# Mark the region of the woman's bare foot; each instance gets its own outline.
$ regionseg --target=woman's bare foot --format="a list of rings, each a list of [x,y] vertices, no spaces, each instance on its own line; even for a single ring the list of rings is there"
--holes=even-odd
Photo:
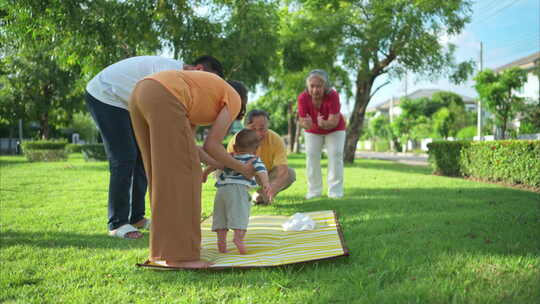
[[[167,260],[166,265],[170,267],[184,268],[191,269],[200,269],[207,268],[213,264],[213,263],[207,261],[201,260],[194,260],[192,261],[168,261]]]

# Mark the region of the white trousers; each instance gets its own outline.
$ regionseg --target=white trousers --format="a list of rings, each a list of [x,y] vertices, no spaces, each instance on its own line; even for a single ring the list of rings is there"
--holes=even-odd
[[[324,135],[309,133],[304,131],[306,149],[307,161],[306,170],[307,168],[308,190],[308,196],[318,196],[322,194],[321,154],[324,143],[325,144],[328,157],[328,172],[327,176],[328,192],[328,196],[333,197],[339,197],[343,196],[343,173],[344,169],[343,160],[343,155],[346,132],[344,131],[337,131]]]

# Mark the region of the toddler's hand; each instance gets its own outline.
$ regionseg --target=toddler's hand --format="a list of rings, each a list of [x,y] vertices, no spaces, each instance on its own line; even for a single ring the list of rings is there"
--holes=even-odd
[[[268,199],[268,203],[271,204],[273,200],[274,194],[270,185],[267,185],[263,187],[263,190]]]
[[[205,183],[207,180],[209,173],[207,172],[203,172],[202,177],[202,183]]]

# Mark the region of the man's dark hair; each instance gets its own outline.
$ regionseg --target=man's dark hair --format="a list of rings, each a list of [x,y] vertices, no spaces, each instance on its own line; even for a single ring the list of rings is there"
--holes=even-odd
[[[247,89],[243,83],[239,81],[232,80],[228,80],[227,83],[236,90],[236,92],[240,95],[241,101],[241,108],[236,120],[240,120],[244,117],[247,105],[248,98],[247,93]]]
[[[206,71],[212,72],[223,78],[224,76],[223,68],[221,62],[214,57],[209,55],[204,55],[199,57],[195,60],[193,64],[196,65],[200,64],[204,66]]]
[[[247,113],[244,123],[244,125],[248,125],[252,123],[254,118],[254,117],[263,116],[269,121],[269,116],[267,112],[263,110],[253,109]]]
[[[260,141],[255,131],[254,131],[250,129],[243,129],[237,133],[235,138],[235,142],[234,146],[238,149],[248,149],[254,147],[258,145]]]

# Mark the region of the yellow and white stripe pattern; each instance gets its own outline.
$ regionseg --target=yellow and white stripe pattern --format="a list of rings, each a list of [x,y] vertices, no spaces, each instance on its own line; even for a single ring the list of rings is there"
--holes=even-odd
[[[211,268],[246,267],[263,267],[283,265],[339,257],[348,255],[348,251],[345,245],[334,211],[333,210],[304,213],[315,221],[316,225],[314,230],[304,231],[284,231],[282,225],[290,218],[286,216],[251,216],[248,226],[245,241],[248,253],[241,256],[232,241],[233,232],[229,230],[227,243],[228,253],[219,253],[217,249],[217,240],[216,233],[211,231],[213,219],[209,218],[202,223],[202,243],[201,258],[213,262]]]

